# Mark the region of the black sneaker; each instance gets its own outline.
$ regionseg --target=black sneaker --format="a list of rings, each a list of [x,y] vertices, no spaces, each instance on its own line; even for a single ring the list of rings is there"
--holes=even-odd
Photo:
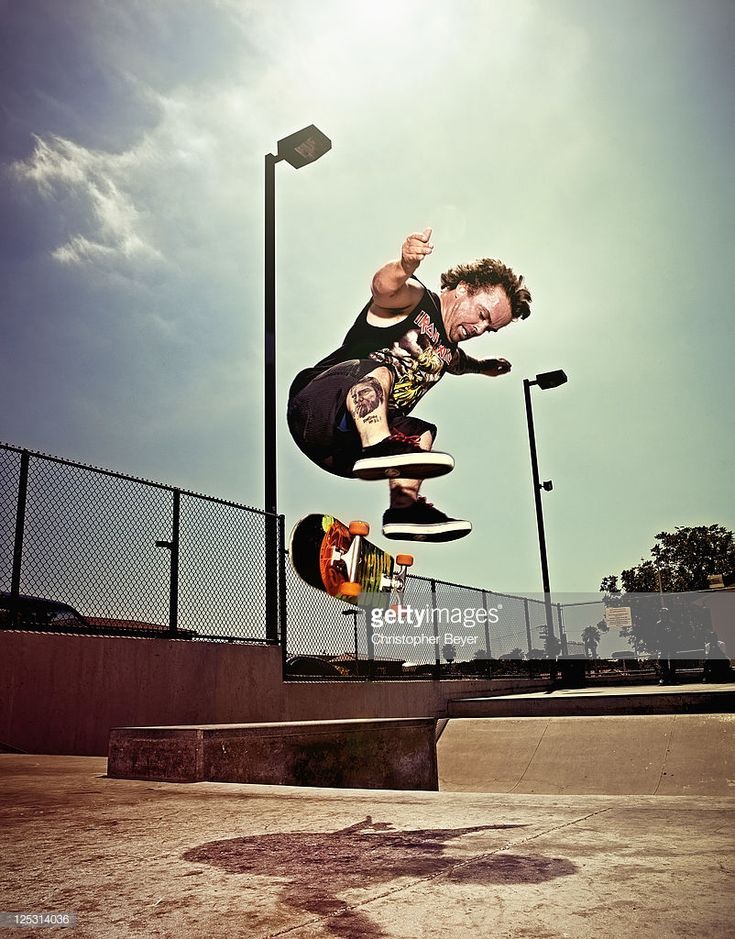
[[[422,479],[444,475],[454,468],[454,460],[449,454],[421,449],[417,444],[418,438],[405,435],[401,433],[394,433],[377,444],[363,449],[361,457],[353,465],[353,476],[367,480],[373,480],[398,477],[416,479]]]
[[[422,496],[415,503],[405,508],[390,508],[384,513],[382,530],[385,537],[393,539],[440,542],[453,540],[466,536],[472,529],[471,522],[450,518],[426,501]]]

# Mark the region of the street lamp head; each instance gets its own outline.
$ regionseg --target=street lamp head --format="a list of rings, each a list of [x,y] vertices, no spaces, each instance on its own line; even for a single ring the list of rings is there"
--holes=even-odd
[[[543,390],[545,390],[557,387],[567,382],[568,378],[566,374],[562,369],[550,372],[543,373],[536,375],[536,384]]]
[[[277,155],[280,159],[284,159],[292,166],[297,169],[315,161],[331,149],[331,141],[314,124],[309,126],[278,141]]]

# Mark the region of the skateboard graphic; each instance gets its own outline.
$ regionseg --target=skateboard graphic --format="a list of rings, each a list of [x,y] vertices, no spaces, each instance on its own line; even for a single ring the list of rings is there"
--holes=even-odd
[[[412,555],[400,554],[395,558],[368,541],[369,526],[366,522],[354,521],[347,526],[332,516],[311,513],[295,525],[290,537],[289,556],[294,570],[307,584],[351,604],[359,605],[360,595],[379,595],[387,604],[400,603],[405,585],[407,570],[413,563]]]

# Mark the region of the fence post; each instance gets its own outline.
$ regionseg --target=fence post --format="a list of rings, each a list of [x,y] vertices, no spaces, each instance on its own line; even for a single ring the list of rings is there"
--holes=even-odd
[[[432,609],[431,615],[433,635],[435,648],[435,655],[434,680],[441,680],[441,667],[439,643],[439,638],[435,616],[435,612],[437,608],[436,591],[436,581],[432,577],[431,581]]]
[[[365,616],[366,638],[367,658],[366,669],[367,681],[372,681],[375,676],[375,666],[374,661],[375,651],[370,619],[366,611]]]
[[[180,520],[180,490],[176,489],[173,492],[173,509],[170,567],[170,589],[169,612],[169,628],[173,634],[178,630],[179,575]]]
[[[486,641],[485,646],[486,652],[486,656],[488,660],[491,658],[491,649],[489,625],[489,615],[487,601],[487,593],[484,589],[481,591],[482,595],[483,608],[485,612],[485,637]]]
[[[279,632],[278,640],[282,647],[282,656],[285,676],[285,666],[287,651],[287,601],[286,578],[286,558],[287,550],[285,544],[285,515],[278,515],[278,522],[278,610]]]
[[[524,598],[524,611],[526,631],[529,660],[533,648],[529,612],[529,603],[528,598]]]
[[[568,649],[566,632],[564,627],[562,607],[561,603],[557,603],[557,616],[562,656],[568,656]]]
[[[280,582],[279,567],[280,563],[278,547],[279,529],[278,516],[272,514],[270,504],[264,517],[265,527],[265,617],[266,643],[273,644],[279,641],[280,604],[279,599]],[[266,489],[270,483],[266,479]],[[275,503],[275,496],[271,501]]]
[[[16,605],[20,590],[25,524],[30,455],[29,451],[23,450],[21,456],[20,471],[17,504],[13,562],[11,580],[11,616],[14,625],[16,614]]]

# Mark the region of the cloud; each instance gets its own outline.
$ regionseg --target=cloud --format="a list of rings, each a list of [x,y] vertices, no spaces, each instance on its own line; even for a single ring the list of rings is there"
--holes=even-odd
[[[74,203],[75,213],[87,221],[93,232],[92,237],[77,233],[52,251],[52,257],[64,264],[93,264],[106,266],[117,260],[153,264],[164,261],[162,253],[149,239],[142,214],[124,188],[124,180],[133,162],[129,154],[115,155],[89,149],[56,135],[36,138],[35,149],[29,158],[12,163],[12,169],[17,179],[33,184],[44,198],[53,201],[61,212],[69,211],[64,205],[68,200]]]

